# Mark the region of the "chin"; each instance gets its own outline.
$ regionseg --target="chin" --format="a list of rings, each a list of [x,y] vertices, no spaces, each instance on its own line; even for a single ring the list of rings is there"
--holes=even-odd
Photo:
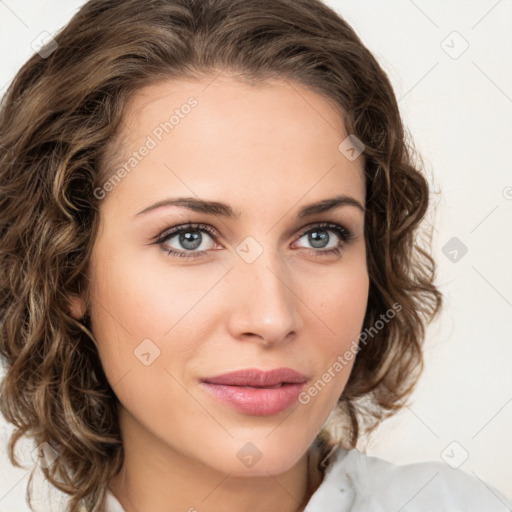
[[[296,443],[286,442],[277,435],[274,440],[263,436],[255,438],[251,441],[247,436],[243,440],[237,439],[231,440],[228,446],[217,445],[217,449],[211,450],[209,460],[202,459],[204,463],[224,473],[229,473],[233,476],[244,477],[267,477],[284,473],[292,468],[306,452],[309,447],[309,443]],[[217,457],[215,452],[221,450]]]

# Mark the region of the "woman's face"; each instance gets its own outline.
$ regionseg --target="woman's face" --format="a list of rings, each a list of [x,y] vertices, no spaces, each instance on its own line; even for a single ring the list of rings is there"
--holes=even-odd
[[[290,468],[305,453],[326,420],[344,388],[354,362],[343,354],[354,349],[366,309],[369,283],[367,272],[364,233],[365,186],[362,160],[338,149],[347,136],[340,116],[322,96],[283,80],[255,87],[221,76],[202,81],[168,81],[139,90],[125,114],[122,152],[106,162],[117,175],[99,191],[101,220],[88,271],[89,297],[83,302],[73,299],[75,317],[88,309],[107,378],[121,403],[120,416],[125,442],[136,443],[145,454],[165,460],[174,455],[198,461],[223,472],[244,475],[278,474]],[[242,369],[271,370],[285,367],[300,373],[307,382],[273,389],[207,384],[202,380]],[[306,208],[342,196],[347,198],[332,209]],[[191,208],[181,205],[152,206],[188,197]],[[185,227],[180,233],[168,234],[176,227]]]

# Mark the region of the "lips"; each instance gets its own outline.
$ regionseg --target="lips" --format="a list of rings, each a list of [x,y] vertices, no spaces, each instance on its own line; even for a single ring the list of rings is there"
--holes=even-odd
[[[208,377],[200,380],[207,383],[231,386],[245,386],[263,388],[279,387],[285,384],[301,384],[307,381],[306,376],[290,368],[279,368],[269,371],[263,371],[256,369],[246,369],[228,373],[212,377]]]
[[[201,387],[212,397],[230,407],[244,414],[256,416],[270,416],[286,410],[297,402],[298,397],[308,379],[305,375],[289,368],[280,368],[268,371],[263,371],[256,369],[247,369],[207,378],[201,379]]]

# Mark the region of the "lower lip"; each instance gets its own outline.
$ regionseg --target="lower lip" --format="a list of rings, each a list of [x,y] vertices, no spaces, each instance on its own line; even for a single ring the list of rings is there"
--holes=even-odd
[[[214,396],[242,413],[259,416],[264,416],[276,414],[287,409],[297,401],[299,395],[305,384],[286,384],[276,388],[262,388],[214,384],[204,382],[200,383]]]

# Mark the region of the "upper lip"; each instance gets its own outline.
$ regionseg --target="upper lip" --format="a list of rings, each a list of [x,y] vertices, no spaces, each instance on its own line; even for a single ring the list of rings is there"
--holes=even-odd
[[[248,386],[261,387],[272,386],[283,383],[303,383],[307,381],[306,376],[290,368],[283,367],[267,371],[263,371],[258,369],[253,368],[245,369],[211,377],[200,379],[204,382],[215,384],[238,386]]]

